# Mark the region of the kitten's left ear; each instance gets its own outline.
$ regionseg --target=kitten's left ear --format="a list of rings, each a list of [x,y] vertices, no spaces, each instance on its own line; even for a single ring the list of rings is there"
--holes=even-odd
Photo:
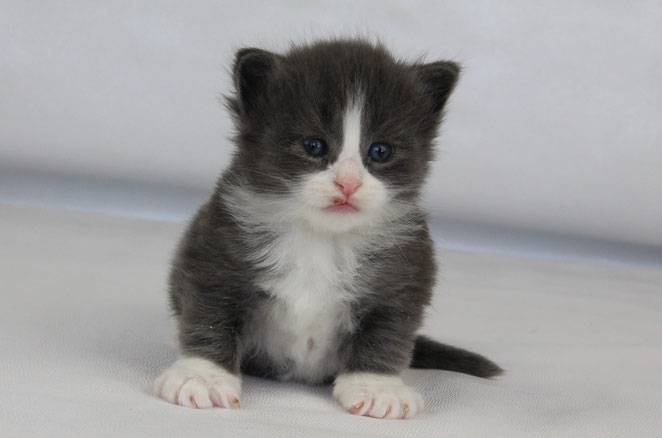
[[[454,88],[460,73],[461,68],[459,64],[451,61],[439,61],[437,62],[422,64],[418,64],[414,66],[420,78],[425,85],[432,99],[432,111],[437,114],[443,107]]]

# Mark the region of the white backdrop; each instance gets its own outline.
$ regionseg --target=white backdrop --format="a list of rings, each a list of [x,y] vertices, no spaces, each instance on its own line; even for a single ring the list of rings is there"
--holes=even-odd
[[[0,176],[39,172],[103,180],[117,180],[206,190],[229,158],[230,121],[217,98],[230,87],[228,70],[234,49],[250,44],[277,50],[285,48],[290,40],[303,41],[323,36],[360,34],[380,38],[401,57],[454,58],[466,67],[450,106],[441,142],[441,153],[429,187],[428,205],[436,216],[662,246],[662,127],[662,3],[654,1],[467,2],[463,1],[285,2],[158,1],[58,2],[0,0]]]

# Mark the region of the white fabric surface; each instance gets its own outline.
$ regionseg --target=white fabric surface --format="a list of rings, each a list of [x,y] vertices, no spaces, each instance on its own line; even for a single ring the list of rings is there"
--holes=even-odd
[[[168,260],[182,225],[45,210],[0,206],[0,275],[2,299],[0,310],[0,435],[5,436],[283,436],[493,437],[538,436],[660,437],[662,433],[662,276],[661,270],[528,260],[484,254],[443,253],[443,278],[424,331],[437,338],[483,353],[503,366],[508,374],[491,381],[444,371],[409,370],[403,378],[421,392],[427,405],[424,414],[410,421],[385,421],[356,417],[343,412],[331,398],[330,389],[246,378],[241,410],[193,410],[167,404],[151,395],[152,380],[176,357],[164,289]]]

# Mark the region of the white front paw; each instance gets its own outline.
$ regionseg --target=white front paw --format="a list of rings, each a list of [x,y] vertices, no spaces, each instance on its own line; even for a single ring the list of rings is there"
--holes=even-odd
[[[179,359],[156,379],[154,387],[157,395],[168,402],[194,408],[211,408],[216,406],[226,408],[238,408],[241,391],[241,379],[223,368],[206,359],[192,357]]]
[[[411,388],[405,385],[399,376],[371,373],[351,373],[339,375],[335,380],[333,394],[334,398],[340,402],[343,407],[353,414],[377,418],[394,419],[401,419],[412,418],[422,410],[423,404],[421,396]]]

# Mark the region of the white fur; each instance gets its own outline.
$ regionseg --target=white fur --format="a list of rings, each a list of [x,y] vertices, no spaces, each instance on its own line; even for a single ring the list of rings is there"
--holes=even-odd
[[[361,124],[364,101],[362,97],[359,96],[349,99],[349,103],[343,116],[343,143],[341,152],[337,161],[340,162],[346,159],[357,159],[359,163],[362,162],[360,156],[361,134]]]
[[[317,383],[337,370],[337,341],[339,332],[352,330],[352,323],[347,306],[355,294],[350,286],[358,265],[352,243],[337,236],[320,236],[312,231],[294,227],[281,233],[256,262],[270,269],[259,281],[260,286],[277,300],[265,304],[249,323],[251,333],[247,340],[251,347],[267,355],[284,366],[290,360],[294,366],[289,374],[282,376],[283,379],[292,379]]]
[[[239,399],[241,392],[241,379],[218,365],[208,360],[195,357],[182,357],[162,373],[160,377],[156,380],[154,386],[156,394],[168,402],[194,408],[210,408],[214,407],[233,408],[239,407]]]
[[[399,376],[370,373],[349,373],[338,376],[335,380],[333,396],[346,409],[352,414],[389,419],[403,419],[415,417],[423,409],[423,401],[420,395],[411,388],[405,385]]]

